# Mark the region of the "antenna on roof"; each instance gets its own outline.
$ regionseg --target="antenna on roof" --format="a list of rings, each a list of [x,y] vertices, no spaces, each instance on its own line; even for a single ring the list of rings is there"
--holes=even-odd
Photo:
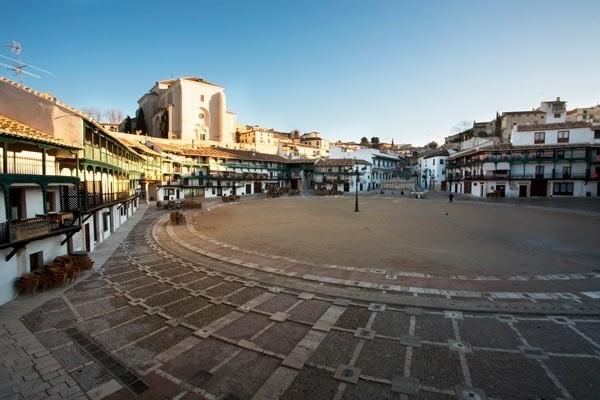
[[[11,62],[10,64],[0,62],[0,66],[6,67],[8,69],[12,70],[19,78],[19,82],[23,84],[23,75],[28,75],[40,79],[41,77],[37,74],[25,70],[26,68],[30,68],[35,70],[49,75],[54,75],[50,72],[30,64],[23,63],[20,56],[22,49],[22,47],[20,43],[14,40],[9,44],[4,45],[4,47],[8,47],[12,53],[16,58],[8,57],[0,54],[0,57]]]

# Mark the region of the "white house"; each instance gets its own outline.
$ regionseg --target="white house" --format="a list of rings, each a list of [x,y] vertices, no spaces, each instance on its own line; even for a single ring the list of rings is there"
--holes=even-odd
[[[446,161],[453,150],[449,150],[445,148],[441,148],[427,153],[419,158],[417,174],[418,178],[418,184],[421,188],[429,190],[446,190]]]

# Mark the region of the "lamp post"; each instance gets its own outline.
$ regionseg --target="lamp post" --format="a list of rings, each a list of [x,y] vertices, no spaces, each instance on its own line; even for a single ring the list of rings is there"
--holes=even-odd
[[[353,171],[351,167],[348,172],[349,172],[349,175],[354,175],[355,177],[355,207],[354,212],[359,212],[358,199],[358,184],[359,176],[363,174],[364,173],[360,172],[357,164],[354,171]],[[363,167],[362,170],[364,171],[367,167]]]

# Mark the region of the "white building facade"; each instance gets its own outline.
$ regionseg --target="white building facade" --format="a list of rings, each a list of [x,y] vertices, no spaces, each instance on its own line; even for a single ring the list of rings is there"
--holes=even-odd
[[[330,158],[335,159],[342,158],[362,160],[371,164],[371,173],[367,188],[367,190],[374,190],[381,189],[382,182],[388,181],[397,178],[399,174],[398,165],[401,158],[397,155],[383,152],[377,149],[369,148],[362,148],[354,150],[347,147],[334,146],[330,150]]]
[[[443,148],[431,152],[419,158],[417,171],[418,185],[421,189],[432,190],[446,190],[446,163],[449,156],[449,150]]]

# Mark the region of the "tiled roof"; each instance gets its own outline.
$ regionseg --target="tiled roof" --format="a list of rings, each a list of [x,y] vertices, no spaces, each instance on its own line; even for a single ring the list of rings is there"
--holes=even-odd
[[[571,122],[552,123],[544,124],[520,125],[518,125],[517,130],[521,132],[524,131],[542,131],[546,130],[569,129],[591,127],[591,124],[587,122],[577,121]]]
[[[530,111],[517,111],[503,112],[502,115],[509,115],[528,114],[545,114],[545,112],[538,110],[532,110]]]
[[[105,135],[117,140],[119,139],[106,129],[103,127],[88,114],[65,103],[59,100],[54,96],[48,93],[35,90],[28,87],[20,83],[15,82],[7,78],[0,76],[0,82],[10,85],[44,100],[54,104],[59,107],[60,107],[81,118],[82,120],[91,125],[100,131]],[[63,142],[59,142],[55,144],[73,148],[83,148],[78,145],[70,145]],[[51,137],[55,140],[61,140],[57,138]],[[132,151],[133,155],[137,153]]]
[[[221,86],[216,84],[205,80],[199,77],[191,76],[182,76],[182,77],[171,79],[169,79],[158,81],[158,83],[162,83],[164,84],[171,85],[176,81],[179,79],[184,80],[193,81],[210,85],[218,87],[223,87]]]
[[[126,139],[122,137],[117,137],[115,138],[128,147],[138,152],[155,155],[156,156],[160,156],[161,154],[155,151],[149,147],[141,143],[136,140],[132,140]]]
[[[371,163],[361,159],[344,158],[338,159],[334,159],[327,158],[323,159],[320,159],[315,162],[314,166],[352,166],[358,164],[371,165]]]
[[[0,135],[12,137],[24,140],[27,140],[40,143],[49,144],[61,147],[75,149],[81,149],[82,147],[76,144],[70,144],[66,143],[61,139],[35,129],[0,114]]]
[[[262,153],[249,151],[210,147],[197,147],[190,145],[181,145],[169,143],[169,144],[163,143],[149,142],[155,147],[161,151],[173,153],[186,156],[194,156],[211,157],[227,159],[234,159],[256,161],[281,162],[287,162],[287,159],[276,155]]]
[[[227,159],[232,158],[232,155],[229,153],[216,148],[208,147],[185,147],[181,149],[183,155],[208,157],[221,158]]]
[[[287,159],[277,155],[268,154],[249,151],[239,150],[224,149],[222,150],[234,156],[230,158],[245,160],[258,161],[279,162],[283,163],[287,162]]]
[[[442,149],[437,149],[431,152],[424,155],[423,158],[425,158],[449,156],[449,153],[447,149],[445,148],[440,148]]]

